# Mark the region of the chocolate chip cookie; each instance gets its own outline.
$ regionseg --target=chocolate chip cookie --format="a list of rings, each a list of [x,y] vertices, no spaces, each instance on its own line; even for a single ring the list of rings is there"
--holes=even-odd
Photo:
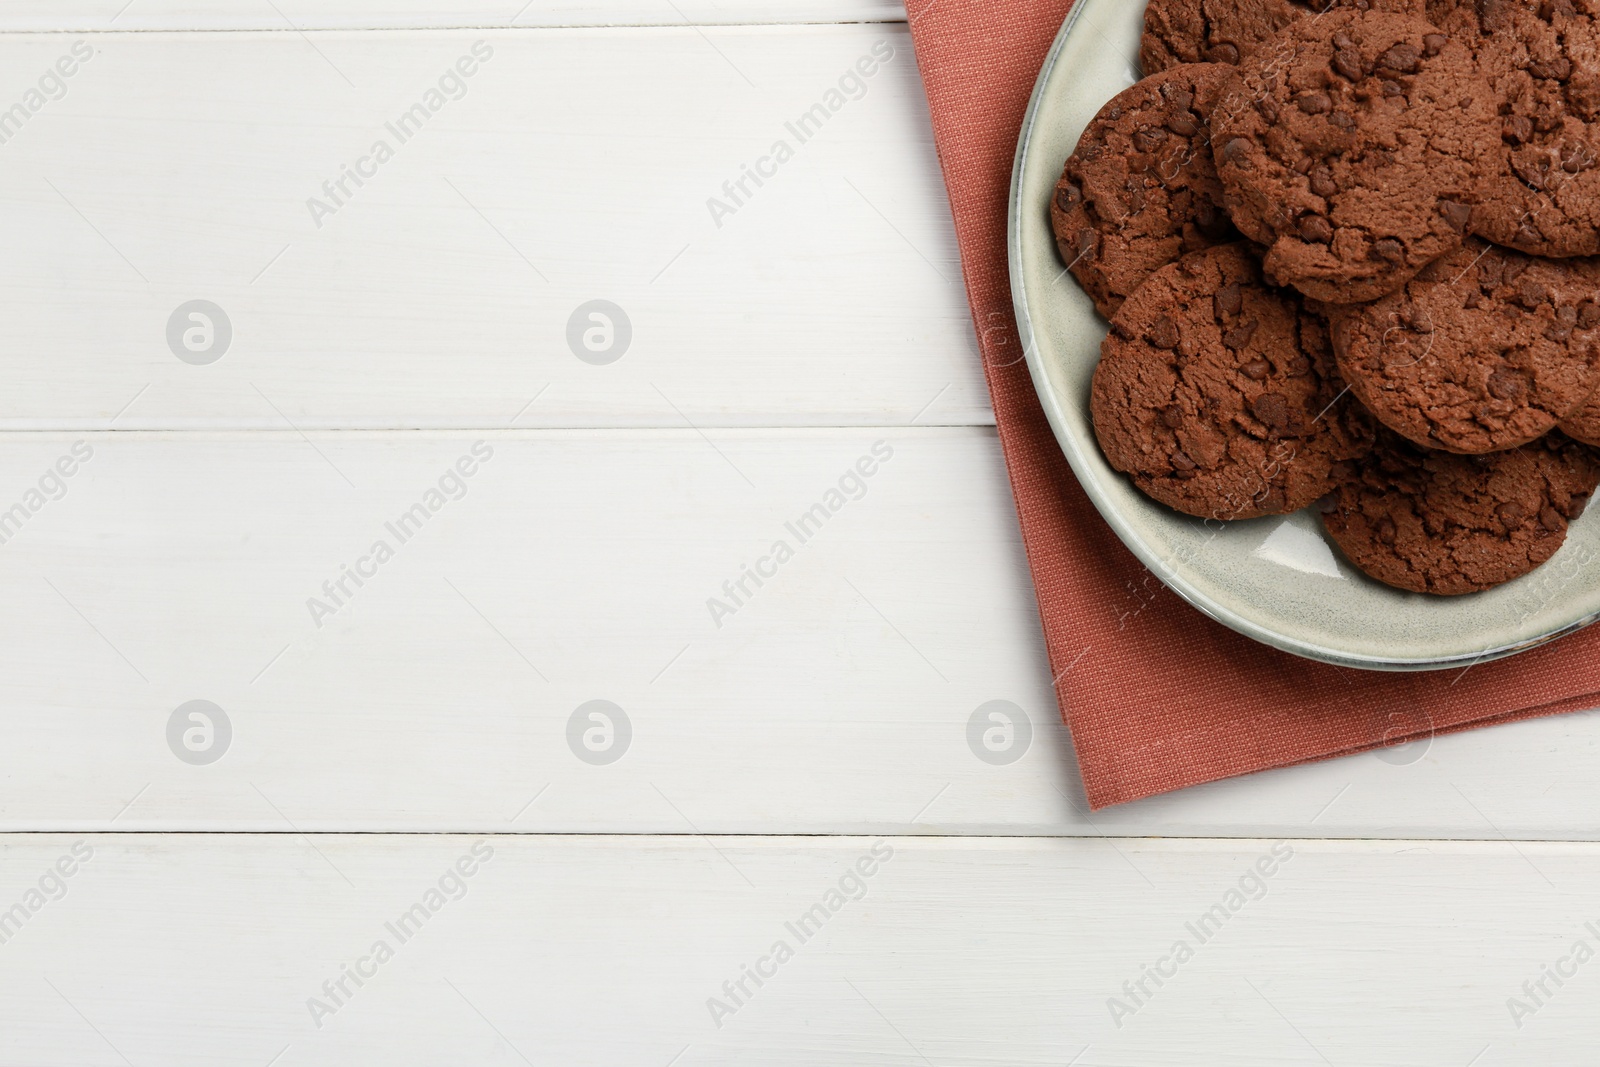
[[[1140,60],[1146,76],[1179,64],[1203,62],[1234,64],[1257,53],[1261,47],[1294,21],[1343,7],[1361,10],[1372,9],[1419,16],[1425,14],[1425,0],[1150,0],[1146,10]]]
[[[1212,63],[1179,66],[1137,83],[1111,100],[1085,130],[1056,188],[1050,209],[1060,255],[1103,315],[1108,318],[1156,270],[1189,252],[1240,239],[1222,208],[1222,191],[1209,144],[1208,115],[1231,71]]]
[[[1328,493],[1344,472],[1343,465],[1370,448],[1371,427],[1342,393],[1322,321],[1305,310],[1294,294],[1264,285],[1254,255],[1241,243],[1194,253],[1156,272],[1124,305],[1113,320],[1093,381],[1090,412],[1106,458],[1148,496],[1187,514],[1219,521],[1298,511]]]
[[[1600,254],[1600,0],[1430,0],[1430,15],[1442,29],[1469,45],[1494,92],[1507,164],[1473,215],[1472,231],[1490,240],[1534,254],[1558,257]]]
[[[1353,564],[1378,581],[1409,591],[1449,596],[1482,591],[1527,574],[1550,559],[1565,541],[1569,522],[1579,516],[1600,480],[1600,465],[1585,447],[1556,435],[1516,450],[1480,456],[1423,451],[1401,437],[1384,432],[1375,450],[1337,490],[1319,505],[1326,531]]]
[[[1467,47],[1422,19],[1398,14],[1341,10],[1291,24],[1271,50],[1243,62],[1213,112],[1213,145],[1232,220],[1245,235],[1266,246],[1265,276],[1336,305],[1373,300],[1396,290],[1431,261],[1459,247],[1486,182],[1503,164],[1495,105]]]
[[[1538,259],[1473,240],[1426,268],[1401,291],[1371,304],[1331,309],[1331,327],[1339,370],[1357,397],[1385,425],[1420,445],[1461,453],[1489,453],[1518,447],[1544,436],[1600,388],[1600,261]]]

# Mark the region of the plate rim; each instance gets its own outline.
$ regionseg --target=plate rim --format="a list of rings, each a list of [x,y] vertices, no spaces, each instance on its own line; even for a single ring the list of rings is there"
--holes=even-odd
[[[1046,91],[1071,31],[1096,0],[1076,0],[1060,27],[1037,76],[1023,120],[1014,157],[1007,209],[1007,261],[1013,308],[1025,358],[1035,390],[1055,438],[1081,487],[1106,523],[1140,562],[1183,600],[1209,618],[1253,640],[1304,659],[1368,671],[1402,673],[1438,671],[1508,658],[1554,642],[1600,620],[1600,610],[1569,623],[1549,633],[1476,652],[1464,652],[1444,657],[1382,657],[1331,648],[1283,634],[1219,605],[1185,579],[1179,569],[1162,558],[1131,526],[1101,490],[1090,465],[1066,427],[1061,398],[1052,387],[1037,341],[1022,264],[1022,232],[1027,206],[1022,203],[1023,176],[1029,162],[1036,122]]]

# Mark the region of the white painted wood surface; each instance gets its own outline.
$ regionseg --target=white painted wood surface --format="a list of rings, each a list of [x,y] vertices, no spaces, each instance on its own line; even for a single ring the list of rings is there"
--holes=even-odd
[[[19,72],[0,88],[0,112],[74,46],[94,55],[2,145],[0,206],[10,240],[0,268],[0,315],[11,341],[0,353],[0,428],[414,428],[526,426],[964,424],[992,422],[960,282],[954,239],[906,27],[857,25],[741,28],[284,34],[279,33],[0,35],[0,68]],[[220,306],[233,328],[222,359],[199,367],[174,358],[166,334],[176,308],[199,298]],[[621,306],[633,339],[618,362],[591,366],[568,347],[568,319],[595,298]],[[841,107],[819,128],[796,123],[830,99]],[[412,106],[440,104],[419,128],[399,125]],[[794,155],[780,166],[773,154],[781,140]],[[757,187],[745,167],[773,173]]]
[[[587,3],[577,0],[259,0],[0,0],[0,30],[41,31],[71,30],[100,31],[226,29],[284,30],[487,27],[533,27],[659,25],[795,24],[896,21],[905,19],[905,5],[891,0],[607,0]]]
[[[1597,858],[1593,845],[1503,844],[854,839],[527,838],[40,836],[6,845],[0,901],[16,900],[77,843],[93,854],[0,950],[0,997],[8,1014],[0,1045],[7,1063],[52,1064],[728,1064],[1005,1064],[1143,1067],[1159,1063],[1440,1065],[1586,1063],[1596,963],[1573,967],[1574,943],[1596,947]],[[1564,959],[1565,982],[1514,1020],[1507,1001]],[[322,988],[349,967],[368,976],[337,1002]],[[400,938],[387,927],[417,905],[437,905]],[[427,897],[464,856],[472,874]],[[743,979],[749,995],[737,1005],[722,984]],[[1122,986],[1143,979],[1151,997],[1135,1000]],[[1115,1023],[1108,1002],[1115,997],[1134,1010]],[[1193,952],[1180,966],[1171,953],[1180,939]],[[712,997],[737,1010],[712,1020]],[[1169,976],[1159,988],[1145,974],[1159,965]],[[761,988],[742,975],[760,966]]]
[[[881,0],[607,0],[603,3],[245,0],[0,1],[0,113],[81,42],[94,55],[0,147],[7,254],[0,257],[0,575],[9,608],[0,622],[0,1062],[24,1064],[739,1064],[1568,1063],[1588,1055],[1587,970],[1556,984],[1542,976],[1595,930],[1594,842],[1600,715],[1567,716],[1235,780],[1088,816],[1055,706],[906,29]],[[305,203],[482,39],[494,57],[318,229]],[[880,42],[896,55],[719,228],[705,205]],[[567,318],[597,297],[624,307],[634,335],[623,359],[594,366],[568,347]],[[168,317],[195,298],[224,308],[234,339],[218,362],[191,366],[168,348]],[[995,767],[967,748],[968,717],[990,700],[1011,701],[1034,729],[1018,761]],[[895,853],[806,945],[786,929],[880,841]],[[405,945],[385,929],[476,845],[494,853]],[[1122,990],[1187,936],[1197,952],[1147,1003]],[[797,951],[743,1004],[721,990],[786,937]],[[348,997],[321,990],[383,937],[398,951]],[[395,551],[359,585],[324,593],[382,539]],[[839,505],[803,545],[789,527],[834,489]],[[1281,837],[1293,851],[1258,895],[1247,876]],[[723,587],[759,564],[772,573],[736,603]],[[1238,904],[1203,947],[1184,925]],[[428,517],[403,538],[387,527],[416,504]],[[306,600],[341,600],[319,628]],[[738,1008],[716,1026],[708,997]],[[1138,1009],[1116,1026],[1108,998]],[[314,1025],[309,997],[337,1009]]]
[[[417,830],[572,832],[1150,834],[1595,838],[1597,716],[1570,716],[1249,778],[1088,816],[1048,683],[1034,603],[996,440],[989,429],[887,427],[851,430],[516,431],[495,433],[10,434],[0,451],[0,517],[81,441],[94,456],[0,548],[11,611],[0,617],[0,706],[12,709],[0,829]],[[172,712],[189,700],[211,700],[229,716],[233,739],[217,762],[193,767],[174,758],[165,734]],[[967,719],[989,700],[1013,701],[1035,726],[1030,747],[1009,767],[981,762],[966,744]],[[594,698],[616,702],[633,726],[621,759],[600,768],[582,762],[566,742],[568,719]],[[796,554],[745,596],[725,590],[783,541]],[[444,478],[439,512],[403,543],[392,526]],[[477,445],[494,451],[469,480],[446,476]],[[830,501],[841,507],[819,530],[791,526]],[[359,565],[376,576],[328,594],[323,587]],[[363,563],[382,540],[395,558]],[[1508,758],[1539,773],[1507,775]]]

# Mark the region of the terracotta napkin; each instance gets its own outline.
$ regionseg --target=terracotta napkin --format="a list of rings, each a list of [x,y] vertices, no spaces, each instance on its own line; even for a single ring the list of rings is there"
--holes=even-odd
[[[1422,737],[1600,705],[1600,626],[1512,660],[1444,672],[1400,675],[1356,671],[1306,661],[1253,642],[1206,618],[1171,593],[1133,557],[1101,519],[1064,460],[1039,404],[1021,352],[1012,306],[1006,251],[1007,203],[1014,151],[1035,78],[1072,0],[908,0],[908,15],[960,246],[964,276],[1031,567],[1061,711],[1072,734],[1088,799],[1095,809],[1227,777],[1348,754]]]

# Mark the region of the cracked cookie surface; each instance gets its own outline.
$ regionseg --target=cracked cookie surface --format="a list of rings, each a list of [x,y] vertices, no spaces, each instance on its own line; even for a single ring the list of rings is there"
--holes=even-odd
[[[1459,246],[1488,180],[1503,168],[1498,119],[1490,90],[1466,46],[1422,19],[1403,15],[1343,10],[1292,24],[1267,51],[1241,64],[1213,112],[1213,146],[1230,216],[1244,235],[1266,247],[1265,275],[1333,305],[1371,301],[1398,289],[1426,265]]]
[[[1600,392],[1597,392],[1573,413],[1568,415],[1559,425],[1559,429],[1568,436],[1588,445],[1600,446]]]
[[[1371,304],[1330,309],[1332,334],[1339,370],[1357,397],[1386,426],[1420,445],[1461,453],[1487,453],[1515,448],[1544,436],[1600,389],[1600,260],[1544,260],[1471,240],[1461,248],[1430,265],[1400,291]]]
[[[1380,10],[1420,16],[1425,13],[1425,0],[1150,0],[1146,10],[1140,58],[1146,76],[1182,63],[1207,63],[1235,64],[1256,54],[1262,46],[1293,22],[1341,8]]]
[[[1060,257],[1107,319],[1156,270],[1187,253],[1240,239],[1222,207],[1222,191],[1209,144],[1208,115],[1231,71],[1212,63],[1180,66],[1142,81],[1114,97],[1086,128],[1052,195],[1051,217]]]
[[[1473,214],[1472,231],[1484,238],[1534,254],[1556,257],[1600,255],[1600,0],[1430,0],[1430,18],[1472,50],[1493,91],[1499,112],[1499,135],[1506,164]]]
[[[1588,449],[1557,434],[1514,451],[1475,456],[1426,451],[1393,433],[1382,432],[1376,448],[1320,507],[1325,529],[1348,559],[1369,576],[1402,590],[1439,595],[1459,595],[1486,590],[1525,575],[1548,561],[1565,541],[1569,523],[1580,515],[1600,480],[1600,466]]]
[[[1303,307],[1296,294],[1264,285],[1254,255],[1241,243],[1194,253],[1158,271],[1116,314],[1093,379],[1090,413],[1106,459],[1148,496],[1186,514],[1224,521],[1297,511],[1323,497],[1371,446],[1371,430],[1365,416],[1343,394],[1322,321]]]

